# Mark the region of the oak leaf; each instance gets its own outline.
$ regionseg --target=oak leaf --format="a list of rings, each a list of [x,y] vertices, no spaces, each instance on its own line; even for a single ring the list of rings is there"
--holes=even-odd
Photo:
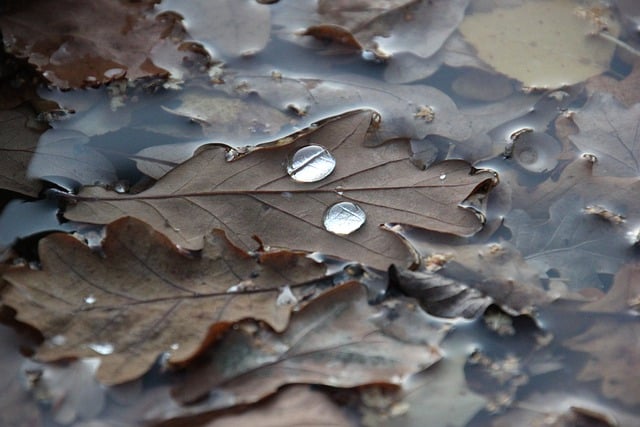
[[[101,363],[97,373],[98,380],[106,384],[119,384],[139,377],[148,370],[160,354],[168,352],[169,363],[182,363],[193,357],[205,343],[233,322],[247,318],[261,319],[279,331],[286,327],[293,304],[278,303],[279,288],[323,277],[323,268],[303,255],[283,251],[262,254],[260,262],[236,247],[218,230],[207,235],[201,255],[190,256],[179,253],[172,243],[145,224],[129,217],[108,225],[102,256],[93,252],[81,242],[66,234],[53,234],[41,240],[39,246],[42,270],[24,270],[7,272],[4,277],[13,285],[2,293],[2,302],[17,311],[17,319],[40,330],[47,341],[36,350],[35,358],[41,362],[80,357],[101,357]]]
[[[400,243],[383,235],[376,226],[392,220],[461,235],[471,235],[483,226],[476,212],[458,206],[471,194],[484,195],[497,181],[494,172],[473,170],[465,161],[455,160],[442,162],[424,171],[417,170],[408,158],[407,146],[400,140],[375,148],[361,146],[372,120],[372,111],[358,111],[333,122],[292,145],[270,150],[260,150],[231,163],[226,162],[227,148],[219,146],[204,150],[166,175],[150,189],[135,195],[118,195],[100,188],[86,188],[79,194],[79,203],[70,207],[65,216],[70,219],[95,223],[108,223],[124,216],[133,216],[147,222],[182,247],[196,250],[202,246],[202,237],[212,228],[221,228],[248,248],[253,244],[253,235],[257,235],[270,245],[312,251],[319,251],[385,269],[391,262],[404,263],[405,253]],[[294,150],[309,143],[321,144],[331,152],[337,161],[336,169],[325,179],[315,183],[295,182],[281,165]],[[348,235],[337,235],[325,230],[322,217],[329,206],[342,201],[357,203],[365,211],[366,221],[360,229]]]
[[[441,356],[438,345],[443,333],[417,324],[411,325],[396,319],[395,312],[383,306],[370,306],[367,302],[364,286],[354,282],[333,289],[295,313],[287,330],[279,334],[252,324],[244,324],[230,331],[204,355],[199,365],[193,365],[182,383],[174,388],[173,395],[179,402],[190,403],[209,395],[203,402],[193,406],[200,410],[207,408],[214,410],[227,405],[231,396],[236,404],[253,402],[277,390],[281,385],[296,383],[322,384],[337,387],[352,387],[370,384],[384,384],[397,385],[408,375],[425,369],[439,360]],[[414,329],[416,335],[410,339],[404,337],[398,338],[387,330],[391,327]]]

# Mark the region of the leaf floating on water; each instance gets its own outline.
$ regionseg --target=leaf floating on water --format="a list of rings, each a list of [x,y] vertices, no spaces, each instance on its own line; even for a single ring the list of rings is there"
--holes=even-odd
[[[473,212],[458,205],[470,195],[489,191],[497,181],[495,173],[485,170],[473,170],[468,163],[460,160],[444,161],[424,171],[416,169],[409,158],[405,141],[393,141],[377,149],[362,146],[372,122],[373,112],[366,110],[343,115],[286,148],[291,151],[303,146],[321,144],[339,160],[333,173],[321,181],[313,183],[300,183],[292,180],[282,166],[282,145],[270,150],[257,150],[231,163],[226,161],[227,149],[220,146],[205,149],[166,175],[151,188],[138,194],[118,194],[97,188],[86,188],[80,195],[81,201],[67,210],[66,218],[97,223],[108,223],[127,215],[134,216],[150,224],[183,248],[198,249],[202,244],[202,238],[213,227],[223,228],[247,249],[255,247],[254,234],[272,246],[295,248],[322,252],[384,269],[392,262],[403,264],[407,255],[400,243],[384,236],[376,225],[391,221],[400,221],[420,227],[467,236],[478,231],[483,225]],[[338,236],[325,230],[322,217],[329,206],[347,200],[360,206],[366,212],[367,220],[357,232],[346,236]],[[447,174],[444,182],[439,179],[441,174]]]
[[[146,372],[161,354],[171,349],[169,363],[181,363],[194,356],[211,333],[216,334],[227,328],[230,323],[250,316],[269,323],[275,330],[284,330],[293,306],[276,304],[281,286],[290,286],[324,277],[324,268],[300,254],[281,251],[261,254],[259,262],[235,246],[218,230],[208,235],[200,257],[190,257],[178,252],[166,238],[137,220],[127,218],[109,225],[103,247],[104,257],[96,254],[73,237],[63,234],[53,234],[40,241],[39,247],[42,270],[16,270],[5,274],[4,278],[12,284],[3,294],[3,303],[15,309],[19,320],[41,330],[46,342],[37,349],[35,358],[44,361],[54,361],[79,357],[101,357],[97,378],[105,384],[118,384],[137,378]],[[226,289],[243,282],[243,291],[232,293]],[[305,297],[314,294],[313,285],[305,287]],[[94,300],[90,305],[80,295],[91,295]]]

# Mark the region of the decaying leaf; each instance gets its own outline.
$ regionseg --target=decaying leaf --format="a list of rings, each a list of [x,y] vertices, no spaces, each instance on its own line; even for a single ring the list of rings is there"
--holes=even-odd
[[[103,244],[104,257],[92,252],[88,247],[69,235],[53,234],[40,241],[39,249],[42,271],[26,270],[7,272],[4,277],[13,285],[2,293],[3,303],[16,309],[18,319],[39,329],[47,339],[34,356],[41,361],[51,361],[79,357],[100,357],[101,363],[96,376],[104,384],[118,384],[137,378],[147,371],[159,355],[166,352],[170,363],[181,363],[193,357],[207,341],[234,322],[249,317],[265,321],[278,331],[286,327],[293,304],[277,304],[280,288],[324,276],[322,267],[300,254],[281,252],[264,254],[260,263],[228,241],[219,230],[207,235],[201,256],[181,255],[166,238],[138,220],[126,218],[108,226],[107,236]]]
[[[490,304],[495,303],[511,314],[520,314],[531,311],[532,307],[549,302],[551,299],[543,290],[536,271],[529,267],[515,248],[506,243],[499,244],[473,245],[447,244],[447,238],[394,224],[385,224],[385,228],[396,234],[407,244],[415,259],[415,265],[422,267],[416,271],[392,267],[390,274],[395,285],[408,295],[417,298],[424,309],[435,316],[473,318],[483,313]]]
[[[241,414],[222,415],[202,425],[202,427],[234,427],[239,425],[273,427],[286,425],[295,426],[318,426],[322,425],[336,427],[355,427],[354,421],[322,392],[305,385],[294,385],[281,390],[274,396],[251,407],[251,409]]]
[[[581,150],[595,155],[598,159],[594,169],[594,174],[600,176],[611,176],[636,177],[640,176],[640,103],[627,108],[614,99],[612,95],[599,93],[595,93],[589,99],[586,105],[572,114],[571,118],[580,130],[578,134],[569,136],[570,140]]]
[[[470,124],[467,118],[461,113],[451,98],[439,89],[425,85],[410,86],[387,84],[368,78],[358,76],[340,75],[325,80],[285,77],[275,80],[270,76],[241,76],[235,77],[232,95],[256,93],[266,102],[277,108],[294,110],[317,121],[331,115],[345,111],[345,105],[350,109],[374,109],[380,114],[381,120],[376,125],[375,132],[368,134],[368,144],[373,145],[400,138],[422,139],[428,135],[437,135],[459,141],[465,140],[471,136]],[[425,114],[425,110],[431,113]]]
[[[527,87],[555,88],[576,83],[607,70],[615,48],[614,44],[595,35],[599,30],[588,18],[588,7],[581,9],[572,0],[547,0],[544,1],[525,2],[518,6],[498,8],[486,13],[476,13],[465,18],[459,28],[466,40],[476,48],[479,57],[498,71],[519,80]],[[617,24],[610,18],[607,22],[607,31],[617,35]]]
[[[271,24],[269,7],[252,0],[200,0],[187,2],[172,0],[163,0],[159,6],[160,11],[178,13],[183,19],[183,24],[189,35],[196,41],[213,50],[213,54],[219,51],[224,56],[235,56],[255,54],[264,48],[270,37]]]
[[[598,318],[587,331],[566,341],[564,345],[573,350],[588,353],[588,359],[578,375],[580,381],[601,381],[602,392],[605,397],[619,400],[628,405],[640,405],[640,352],[637,347],[640,340],[640,326],[637,321],[637,316],[627,316],[630,309],[637,311],[640,300],[640,290],[637,285],[640,281],[640,266],[636,263],[624,265],[616,275],[613,286],[604,298],[583,306],[582,310],[599,313],[619,313],[619,316]]]
[[[169,20],[154,19],[148,15],[153,6],[154,1],[130,2],[114,2],[107,0],[78,3],[72,0],[60,0],[53,4],[44,0],[25,2],[12,2],[9,11],[1,13],[0,20],[5,48],[19,57],[26,57],[52,84],[65,89],[103,83],[125,76],[130,80],[148,76],[167,75],[166,71],[156,66],[150,58],[151,49],[170,32],[173,23]]]
[[[293,315],[290,325],[284,333],[277,334],[251,323],[246,323],[230,331],[207,352],[201,366],[194,366],[186,375],[185,381],[174,389],[174,397],[181,402],[191,402],[208,395],[203,402],[193,406],[199,409],[218,409],[233,401],[235,405],[253,402],[273,392],[283,384],[300,383],[321,384],[337,387],[352,387],[370,384],[381,384],[399,385],[406,376],[426,368],[442,358],[437,346],[441,337],[441,331],[434,332],[427,328],[420,333],[420,326],[402,323],[402,327],[414,328],[419,337],[407,340],[398,338],[385,332],[388,326],[380,323],[382,317],[394,324],[393,314],[386,316],[385,311],[367,304],[364,288],[355,282],[338,287],[318,298]]]
[[[108,223],[124,216],[134,216],[150,224],[182,247],[196,249],[202,246],[202,238],[211,228],[219,227],[249,248],[253,243],[252,235],[257,235],[270,245],[323,252],[384,269],[392,262],[404,264],[406,256],[401,244],[380,232],[378,225],[392,220],[455,234],[468,235],[477,232],[483,225],[474,212],[458,205],[472,194],[482,195],[495,184],[495,174],[488,171],[473,171],[465,161],[455,160],[442,162],[424,171],[417,170],[408,158],[407,148],[402,141],[395,141],[376,148],[366,149],[362,143],[371,124],[372,111],[359,111],[332,122],[304,139],[276,150],[260,150],[229,164],[225,159],[227,151],[224,147],[215,147],[203,151],[162,178],[155,186],[139,194],[121,196],[97,187],[82,190],[79,204],[70,207],[66,214],[69,219],[94,223]],[[309,144],[322,144],[336,159],[336,169],[326,178],[318,182],[295,182],[281,165],[298,149]],[[339,202],[350,202],[359,205],[364,212],[364,224],[351,234],[337,235],[329,231],[323,219],[328,208]]]
[[[39,132],[28,127],[27,121],[34,118],[30,112],[22,110],[0,111],[0,123],[3,129],[0,135],[0,150],[3,154],[0,158],[0,188],[21,193],[28,196],[37,196],[41,186],[39,182],[27,177],[27,168],[38,142]]]

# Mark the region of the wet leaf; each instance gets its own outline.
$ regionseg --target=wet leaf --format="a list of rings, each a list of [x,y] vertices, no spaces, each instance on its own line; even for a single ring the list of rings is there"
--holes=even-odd
[[[452,99],[440,90],[426,85],[415,85],[411,86],[387,84],[363,77],[348,75],[340,75],[325,80],[285,77],[275,80],[270,76],[238,76],[235,80],[233,95],[256,93],[266,102],[278,108],[293,110],[316,121],[345,111],[345,105],[350,109],[374,109],[380,113],[381,121],[377,123],[375,131],[368,135],[368,145],[374,145],[400,138],[422,139],[428,135],[437,135],[457,141],[464,141],[472,135],[469,120],[460,112]]]
[[[3,129],[0,135],[0,169],[0,188],[20,193],[29,196],[36,196],[41,188],[40,182],[27,177],[27,168],[39,139],[40,133],[28,126],[28,121],[33,119],[32,113],[24,110],[9,110],[0,112],[0,123]]]
[[[168,74],[165,70],[156,66],[150,58],[151,51],[167,34],[173,25],[171,21],[155,20],[148,15],[153,6],[154,1],[132,2],[114,2],[106,0],[79,3],[72,0],[59,0],[54,5],[44,0],[25,2],[12,2],[8,12],[3,12],[0,19],[5,48],[19,57],[25,57],[53,84],[64,89],[103,83],[124,76],[131,80],[142,77]]]
[[[114,166],[104,155],[88,144],[89,138],[80,132],[67,130],[50,129],[40,136],[36,150],[27,169],[29,177],[45,179],[49,177],[61,177],[68,178],[85,185],[110,184],[117,180]]]
[[[638,288],[640,267],[636,262],[622,267],[615,276],[614,284],[604,298],[583,306],[582,310],[601,313],[625,313],[621,316],[600,318],[585,332],[568,340],[563,344],[570,349],[587,353],[588,360],[581,369],[577,377],[581,381],[600,381],[603,395],[607,398],[618,400],[628,405],[638,405],[640,401],[640,352],[637,344],[640,339],[640,326],[637,321],[637,312],[640,301],[640,289]],[[630,309],[636,310],[633,316],[626,315]]]
[[[466,40],[476,48],[480,59],[493,66],[496,70],[519,80],[527,87],[555,88],[579,82],[608,69],[616,45],[594,34],[601,30],[591,20],[590,10],[588,5],[581,9],[571,0],[547,1],[526,2],[514,7],[499,7],[489,12],[472,14],[465,19],[459,28]],[[615,35],[618,31],[616,22],[606,15],[601,18],[606,22],[607,31]]]
[[[198,0],[186,2],[177,0],[163,0],[158,9],[164,12],[169,11],[179,14],[183,19],[183,24],[189,35],[196,41],[201,43],[215,54],[219,51],[223,56],[237,56],[255,54],[264,48],[270,37],[271,24],[269,7],[252,0]]]
[[[356,426],[352,419],[322,392],[303,385],[294,385],[281,390],[274,396],[253,406],[241,414],[222,415],[203,425],[203,427],[234,427],[240,425],[274,427],[299,426],[323,426],[341,427]]]
[[[549,302],[551,298],[546,295],[537,276],[537,272],[528,266],[518,251],[508,243],[479,245],[447,243],[448,237],[425,233],[395,224],[385,224],[386,228],[399,236],[408,246],[414,255],[415,265],[422,267],[415,271],[392,267],[390,274],[395,285],[406,294],[417,299],[425,310],[436,316],[473,318],[483,313],[488,306],[494,303],[513,315],[530,312],[532,307]]]
[[[612,77],[605,75],[596,76],[588,80],[586,86],[587,90],[592,94],[599,93],[610,93],[617,100],[626,107],[629,108],[640,101],[640,61],[636,60],[630,73],[621,80],[617,80]]]
[[[612,95],[596,93],[592,95],[586,105],[572,114],[571,118],[580,130],[578,134],[569,136],[570,140],[582,151],[596,155],[598,160],[594,168],[594,174],[601,176],[626,176],[635,177],[640,176],[640,103],[627,108],[614,99]]]
[[[405,144],[400,140],[375,148],[367,149],[361,145],[371,124],[372,111],[361,111],[342,117],[294,144],[273,150],[261,150],[231,163],[226,163],[227,150],[223,147],[214,147],[203,151],[165,176],[152,188],[139,194],[119,196],[99,188],[89,188],[80,193],[81,201],[65,213],[69,219],[94,223],[107,223],[124,216],[134,216],[150,224],[181,246],[187,248],[201,248],[202,237],[213,227],[220,227],[248,248],[253,245],[251,236],[257,235],[270,245],[323,252],[385,269],[390,262],[404,263],[405,252],[399,243],[380,232],[377,225],[391,220],[409,223],[419,227],[466,235],[476,233],[482,225],[475,213],[459,206],[464,199],[475,193],[484,194],[495,182],[494,173],[487,171],[473,171],[466,162],[457,160],[442,162],[425,171],[419,171],[410,162]],[[337,160],[336,169],[328,178],[317,183],[300,183],[292,180],[282,165],[288,154],[309,143],[324,145]],[[326,231],[322,222],[326,208],[342,200],[358,204],[366,213],[366,223],[357,231],[344,237]]]
[[[394,324],[393,314],[387,315],[385,310],[367,304],[364,288],[355,282],[337,288],[316,299],[299,312],[295,313],[287,330],[280,335],[248,323],[232,330],[207,352],[205,359],[188,373],[185,381],[174,389],[174,397],[181,402],[193,402],[208,394],[205,402],[194,405],[216,410],[230,398],[237,404],[250,403],[274,391],[283,384],[298,383],[322,384],[334,387],[352,387],[369,384],[399,385],[407,375],[424,369],[442,358],[437,346],[441,337],[440,331],[416,330],[420,338],[411,340],[399,339],[387,332],[388,323]]]
[[[47,339],[34,356],[41,361],[52,361],[77,357],[100,357],[101,363],[97,373],[98,380],[106,384],[118,384],[137,378],[146,372],[161,353],[167,352],[169,363],[181,363],[193,357],[201,347],[232,322],[249,317],[263,320],[279,331],[285,328],[293,305],[276,304],[280,286],[292,285],[324,276],[321,266],[299,254],[284,251],[264,254],[260,263],[228,241],[222,232],[214,231],[206,237],[204,248],[199,256],[183,255],[163,236],[137,220],[127,218],[109,225],[103,247],[104,256],[98,255],[70,235],[53,234],[40,241],[39,249],[42,271],[23,270],[6,273],[5,278],[13,285],[2,294],[3,303],[16,309],[18,319],[39,329]]]

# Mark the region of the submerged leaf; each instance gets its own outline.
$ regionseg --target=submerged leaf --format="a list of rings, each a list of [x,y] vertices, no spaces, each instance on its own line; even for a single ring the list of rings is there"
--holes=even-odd
[[[32,113],[20,110],[0,111],[0,123],[3,129],[0,135],[0,177],[0,188],[20,193],[29,196],[37,196],[41,186],[38,181],[28,178],[26,171],[38,141],[40,133],[28,127],[28,121]]]
[[[365,148],[362,143],[372,121],[372,111],[359,111],[340,118],[292,145],[270,150],[260,150],[229,164],[226,160],[227,150],[223,147],[214,147],[203,151],[165,176],[152,188],[136,195],[118,195],[99,188],[87,188],[81,192],[79,204],[70,207],[66,214],[67,218],[95,223],[108,223],[120,217],[131,215],[145,221],[183,247],[196,249],[202,246],[202,237],[213,227],[221,227],[248,248],[253,245],[253,235],[257,235],[270,245],[323,252],[385,269],[391,262],[404,263],[405,253],[399,243],[381,233],[377,225],[391,220],[465,236],[481,229],[482,223],[473,211],[462,208],[459,204],[472,194],[484,195],[496,182],[495,174],[488,171],[475,171],[465,161],[455,160],[442,162],[424,171],[417,170],[408,158],[408,149],[402,141],[395,141],[376,148]],[[316,183],[300,183],[291,179],[282,165],[288,154],[306,144],[321,144],[333,154],[337,162],[335,170],[328,178]],[[357,204],[364,210],[367,220],[359,230],[346,236],[337,236],[324,229],[323,216],[328,207],[343,200]]]
[[[612,95],[595,93],[590,98],[586,105],[570,116],[579,129],[579,133],[575,135],[570,135],[569,139],[582,151],[596,155],[598,160],[594,169],[594,174],[601,176],[623,176],[636,177],[640,176],[640,103],[627,108],[615,100]]]
[[[532,87],[555,88],[576,83],[607,70],[615,48],[614,44],[590,33],[600,30],[589,22],[588,11],[579,9],[573,0],[545,0],[528,2],[512,7],[499,7],[487,13],[476,13],[467,17],[460,26],[460,31],[468,42],[476,48],[479,57],[500,72],[519,80],[526,86]],[[606,30],[614,34],[618,31],[616,23],[609,20]],[[588,16],[582,18],[581,13]]]
[[[215,231],[206,237],[201,257],[181,255],[166,238],[137,220],[126,218],[108,226],[107,237],[103,243],[104,257],[94,253],[73,237],[63,234],[53,234],[40,241],[39,249],[42,271],[25,270],[8,272],[5,277],[12,285],[1,294],[3,303],[16,309],[18,319],[39,329],[47,340],[34,355],[40,361],[52,361],[76,357],[101,357],[97,378],[105,384],[118,384],[137,378],[146,372],[161,353],[168,352],[170,363],[181,363],[193,357],[206,342],[233,322],[249,317],[263,320],[278,330],[283,330],[287,324],[292,305],[276,304],[280,287],[323,277],[323,268],[300,254],[281,252],[263,254],[261,264],[228,241],[220,231]]]

